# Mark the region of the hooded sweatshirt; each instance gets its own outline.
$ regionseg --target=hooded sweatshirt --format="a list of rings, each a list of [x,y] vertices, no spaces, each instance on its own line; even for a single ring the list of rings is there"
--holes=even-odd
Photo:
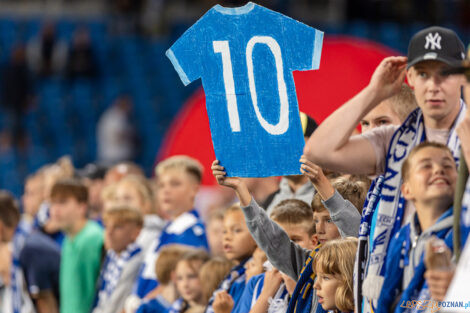
[[[276,205],[282,201],[288,199],[296,199],[301,200],[305,202],[310,205],[312,201],[314,194],[315,196],[316,191],[314,187],[310,181],[308,181],[303,185],[294,193],[288,183],[288,178],[283,177],[281,180],[278,191],[268,197],[264,204],[269,216]],[[268,200],[273,199],[270,201]]]

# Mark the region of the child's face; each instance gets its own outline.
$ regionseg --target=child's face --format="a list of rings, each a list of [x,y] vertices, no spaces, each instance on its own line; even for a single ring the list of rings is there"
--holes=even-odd
[[[126,205],[142,210],[143,201],[140,194],[135,187],[130,184],[124,183],[118,183],[115,190],[114,194],[115,198],[115,202],[120,205]]]
[[[58,197],[51,200],[50,211],[50,215],[51,219],[58,228],[66,232],[73,229],[77,221],[81,221],[86,218],[86,204],[79,203],[75,198],[71,197],[63,198]]]
[[[314,284],[314,288],[316,289],[316,293],[318,297],[318,301],[321,305],[324,310],[333,310],[337,309],[335,298],[336,289],[340,286],[340,280],[334,275],[322,273],[321,271],[317,271],[317,277]]]
[[[263,250],[261,250],[258,246],[254,252],[251,259],[245,264],[245,269],[246,281],[249,281],[250,278],[254,276],[258,275],[264,272],[264,270],[263,265],[267,258],[266,255]]]
[[[381,102],[378,106],[373,109],[360,121],[361,129],[361,134],[367,131],[384,125],[388,125],[392,124],[399,125],[401,124],[400,118],[397,113],[392,110],[390,105],[386,102],[388,100]]]
[[[207,224],[207,237],[210,249],[212,255],[219,256],[223,256],[224,252],[223,245],[223,219],[219,218],[214,218]]]
[[[202,265],[202,261],[192,261],[191,263],[187,261],[178,261],[175,271],[175,277],[176,289],[183,299],[189,302],[199,302],[202,296],[202,286],[198,274],[198,270]]]
[[[310,236],[307,230],[307,226],[302,223],[297,224],[285,223],[278,223],[280,227],[284,230],[292,241],[296,243],[301,247],[305,249],[312,250],[316,245],[317,241],[315,235]]]
[[[198,185],[194,178],[193,178],[182,169],[173,169],[168,169],[162,173],[160,175],[158,179],[158,188],[157,197],[160,209],[173,218],[175,218],[194,207],[194,200],[198,190]]]
[[[331,219],[329,212],[326,209],[319,212],[314,212],[313,216],[315,225],[316,227],[317,237],[320,244],[323,244],[328,241],[333,239],[337,239],[341,237],[339,231],[337,227]]]
[[[446,209],[453,201],[457,171],[455,163],[453,158],[448,151],[433,147],[426,147],[415,153],[409,163],[409,170],[406,181],[403,183],[402,190],[403,194],[407,200],[414,201],[416,204],[421,203],[430,203],[430,201],[438,201]]]
[[[105,221],[105,245],[107,249],[110,249],[117,253],[119,253],[125,250],[127,246],[136,240],[140,232],[141,228],[132,222],[125,222],[119,221],[114,218],[110,218]]]
[[[241,211],[231,211],[226,214],[224,218],[223,243],[224,252],[227,259],[240,262],[241,261],[252,255],[256,247],[256,244],[251,235],[245,223],[244,216]]]
[[[413,89],[418,105],[421,109],[425,117],[430,117],[435,120],[453,119],[460,108],[460,102],[461,86],[464,85],[464,78],[460,75],[442,75],[441,73],[447,66],[444,62],[428,60],[417,64],[409,69],[407,73],[408,82]],[[453,121],[449,120],[450,124]]]
[[[34,177],[26,181],[24,193],[22,199],[24,210],[27,213],[32,216],[36,215],[39,208],[44,199],[43,196],[44,191],[43,190],[43,180],[38,177]]]

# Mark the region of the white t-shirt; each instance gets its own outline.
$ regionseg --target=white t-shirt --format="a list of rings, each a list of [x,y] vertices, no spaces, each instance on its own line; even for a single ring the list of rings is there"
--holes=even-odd
[[[357,136],[361,136],[367,139],[372,145],[374,149],[376,156],[376,168],[375,174],[378,175],[384,174],[385,170],[386,157],[390,144],[393,135],[400,126],[394,125],[387,125],[381,127],[375,128],[369,131]],[[445,145],[447,143],[450,131],[446,129],[437,129],[425,128],[427,140],[433,142],[437,142]]]

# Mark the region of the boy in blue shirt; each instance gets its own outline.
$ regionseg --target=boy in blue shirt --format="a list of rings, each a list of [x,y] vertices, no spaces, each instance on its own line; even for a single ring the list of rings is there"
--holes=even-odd
[[[257,246],[249,231],[244,219],[243,211],[237,203],[226,210],[224,217],[223,244],[225,258],[238,263],[221,283],[211,298],[205,312],[210,313],[214,312],[214,308],[222,295],[226,293],[233,299],[234,307],[236,309],[245,287],[245,264],[252,255]]]
[[[432,142],[424,142],[415,147],[403,164],[402,171],[403,183],[401,189],[405,198],[413,203],[416,208],[410,222],[403,226],[391,242],[386,259],[386,269],[385,280],[380,295],[376,312],[401,312],[407,308],[401,304],[408,301],[417,300],[422,290],[426,288],[424,276],[425,269],[423,254],[427,240],[433,235],[445,241],[451,247],[453,219],[453,211],[452,207],[457,173],[457,168],[451,152],[445,145]]]
[[[168,216],[170,221],[164,228],[159,238],[156,238],[145,257],[141,272],[137,280],[133,295],[127,300],[126,307],[130,311],[134,311],[141,305],[141,300],[151,291],[155,289],[158,285],[154,266],[160,249],[164,246],[170,244],[181,244],[209,250],[204,224],[194,206],[194,202],[202,179],[202,165],[195,159],[185,156],[173,156],[159,163],[155,169],[158,181],[157,196],[158,206],[164,215]]]

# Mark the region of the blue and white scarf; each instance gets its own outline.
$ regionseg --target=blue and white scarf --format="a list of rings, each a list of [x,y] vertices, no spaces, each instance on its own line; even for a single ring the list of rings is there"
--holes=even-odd
[[[400,187],[402,183],[401,174],[401,166],[413,148],[426,139],[425,129],[423,116],[421,109],[417,109],[411,113],[407,119],[393,135],[387,155],[387,160],[383,184],[377,209],[378,211],[375,231],[373,237],[371,253],[368,259],[368,263],[366,267],[364,282],[362,288],[362,293],[365,301],[371,304],[363,307],[363,312],[368,313],[375,311],[371,307],[375,307],[383,285],[386,270],[385,259],[390,241],[400,228],[405,206],[405,199],[402,197]],[[455,128],[463,118],[466,110],[465,105],[461,100],[460,111],[449,133],[447,145],[452,152],[455,159],[458,165],[460,150],[460,143],[456,133]]]
[[[178,313],[182,312],[186,307],[187,309],[187,304],[184,300],[183,298],[179,298],[174,302],[173,303],[169,309],[168,308],[168,313]]]
[[[226,276],[217,289],[213,294],[210,299],[206,308],[205,313],[215,313],[212,306],[215,299],[215,295],[219,292],[224,291],[228,292],[233,284],[237,282],[242,280],[244,281],[246,277],[245,272],[245,263],[250,259],[248,258],[233,268],[230,273]]]
[[[12,247],[12,262],[10,272],[10,277],[11,279],[10,286],[12,293],[12,304],[14,313],[21,313],[26,312],[26,308],[29,308],[32,304],[31,300],[28,293],[26,292],[23,272],[20,266],[19,258],[21,250],[23,249],[26,239],[31,231],[32,230],[31,225],[21,220],[17,227],[13,238]]]
[[[103,301],[107,301],[112,294],[119,282],[123,270],[131,259],[142,251],[141,247],[137,243],[132,243],[127,246],[126,250],[119,254],[118,254],[112,250],[108,250],[100,275],[99,280],[99,284],[98,301],[97,305]]]
[[[362,312],[362,284],[364,279],[367,262],[369,255],[369,238],[371,230],[372,219],[380,198],[380,194],[384,180],[384,176],[382,174],[374,180],[372,182],[365,201],[361,219],[361,224],[359,229],[358,246],[356,257],[354,275],[354,290],[355,306],[358,312]]]

